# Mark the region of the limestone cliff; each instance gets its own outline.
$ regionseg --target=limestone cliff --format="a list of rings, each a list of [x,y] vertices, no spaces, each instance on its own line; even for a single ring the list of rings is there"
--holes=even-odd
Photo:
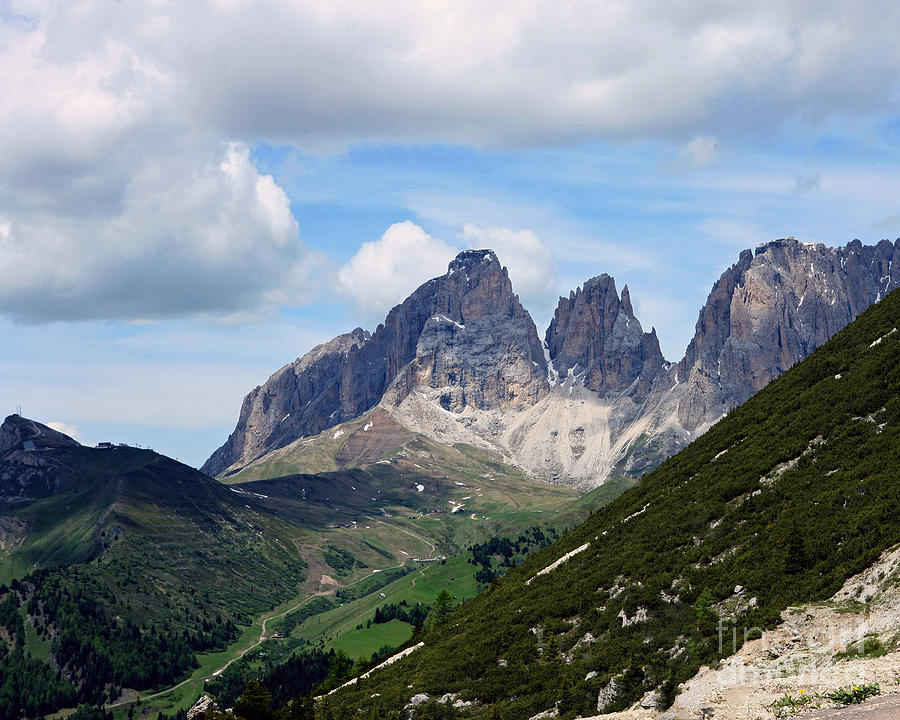
[[[566,377],[570,371],[575,375],[584,374],[583,386],[600,394],[630,391],[634,394],[645,395],[665,364],[654,329],[644,334],[641,324],[634,315],[627,285],[623,288],[621,299],[617,293],[614,279],[606,274],[588,280],[567,298],[561,298],[546,334],[546,344],[555,369],[561,377]]]
[[[857,240],[837,249],[789,238],[745,250],[712,288],[684,357],[676,364],[664,361],[654,329],[646,334],[634,313],[627,285],[619,296],[614,279],[605,274],[591,279],[560,301],[546,335],[547,362],[532,319],[514,293],[507,273],[491,250],[464,251],[450,265],[447,273],[424,284],[393,310],[373,334],[358,329],[317,348],[280,371],[246,397],[236,430],[202,469],[212,474],[243,466],[274,449],[356,417],[378,404],[399,426],[446,443],[464,442],[494,451],[533,476],[589,489],[614,476],[637,477],[680,449],[733,408],[811,352],[900,283],[900,240],[867,247]]]
[[[714,286],[699,316],[694,337],[678,367],[677,378],[684,386],[678,406],[678,422],[692,431],[718,419],[722,414],[741,403],[838,332],[866,308],[897,287],[900,280],[900,242],[883,241],[874,246],[864,246],[858,239],[843,247],[832,248],[791,238],[760,245],[754,254],[744,250],[737,263],[725,271]]]
[[[415,387],[430,393],[446,409],[460,411],[467,407],[482,409],[521,407],[536,402],[547,392],[546,363],[534,323],[514,293],[507,272],[490,249],[461,252],[450,264],[446,274],[425,283],[390,311],[385,321],[371,334],[359,329],[330,341],[283,368],[246,396],[235,431],[204,465],[202,470],[210,475],[241,466],[270,451],[360,415],[383,399],[399,404]]]

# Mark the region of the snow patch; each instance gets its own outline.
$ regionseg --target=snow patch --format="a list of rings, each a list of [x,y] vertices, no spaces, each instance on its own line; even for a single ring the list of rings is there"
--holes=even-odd
[[[424,485],[420,484],[418,484],[417,483],[416,488],[418,492],[423,492],[425,488]]]
[[[897,328],[893,328],[891,331],[880,337],[871,343],[869,347],[872,348],[878,345],[886,338],[897,331]]]
[[[333,436],[334,441],[345,434],[343,430],[337,430]]]
[[[345,687],[353,685],[359,680],[368,678],[374,672],[382,668],[393,664],[425,645],[424,641],[419,643],[396,654],[370,670],[356,678],[354,678],[327,693],[328,696]]]
[[[587,549],[590,545],[589,542],[567,553],[554,562],[538,572],[535,576],[527,580],[525,584],[530,585],[533,580],[539,576],[547,574],[551,572],[568,560]]]
[[[364,426],[363,431],[366,432],[373,427],[374,423],[370,421]]]
[[[464,329],[465,325],[455,321],[444,315],[439,314],[434,316],[433,315],[433,319],[453,325],[459,329]]]

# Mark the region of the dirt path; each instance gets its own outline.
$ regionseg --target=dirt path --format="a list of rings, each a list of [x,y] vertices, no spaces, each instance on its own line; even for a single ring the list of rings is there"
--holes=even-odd
[[[878,637],[889,643],[900,623],[900,545],[884,553],[872,567],[852,578],[829,600],[802,607],[789,608],[782,613],[782,625],[745,644],[733,655],[715,668],[704,668],[684,686],[670,711],[672,720],[695,720],[704,708],[712,709],[716,720],[751,720],[773,716],[770,706],[787,695],[812,697],[809,710],[797,717],[833,720],[879,720],[900,718],[900,650],[879,656],[861,651]],[[882,695],[867,704],[833,709],[828,701],[816,699],[838,689],[865,683],[879,683]],[[733,630],[726,621],[723,634],[725,642],[731,640]]]
[[[424,576],[425,572],[428,568],[429,566],[425,565],[427,566],[424,567],[417,573],[416,574],[422,577]],[[411,587],[415,587],[416,586],[416,582],[418,578],[414,577],[411,582]]]
[[[900,695],[874,698],[862,704],[833,709],[816,711],[801,716],[802,720],[897,720],[900,716]]]
[[[282,618],[291,613],[296,611],[315,598],[334,594],[340,589],[351,587],[370,578],[372,575],[389,570],[401,568],[406,564],[407,560],[397,565],[374,570],[365,576],[345,585],[341,584],[331,589],[317,592],[310,595],[299,603],[281,613],[261,619],[261,632],[256,642],[246,648],[242,652],[208,675],[198,678],[192,676],[175,685],[147,696],[139,697],[105,705],[105,709],[113,709],[131,704],[155,699],[179,689],[187,684],[198,680],[205,681],[219,675],[234,663],[244,657],[247,653],[256,648],[268,639],[267,625],[270,621]],[[431,546],[433,552],[435,547],[422,538],[395,526],[389,526],[414,537]]]

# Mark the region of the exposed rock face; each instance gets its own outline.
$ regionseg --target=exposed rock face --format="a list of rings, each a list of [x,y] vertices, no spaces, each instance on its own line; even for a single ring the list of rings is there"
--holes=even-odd
[[[603,274],[561,300],[545,338],[552,366],[549,372],[534,324],[514,294],[506,272],[490,250],[461,252],[443,276],[427,282],[394,309],[371,336],[360,329],[325,344],[279,372],[246,397],[236,431],[202,469],[212,474],[243,465],[273,449],[360,415],[377,404],[400,427],[447,443],[462,442],[497,452],[533,476],[589,489],[614,476],[637,477],[680,449],[726,413],[818,347],[868,307],[900,284],[900,240],[866,247],[857,241],[836,249],[786,238],[741,253],[737,263],[722,274],[701,310],[692,341],[679,364],[664,361],[654,330],[646,334],[634,314],[627,286],[619,296],[613,278]],[[347,451],[347,461],[372,455]],[[382,443],[367,439],[363,445],[378,448]]]
[[[501,268],[493,252],[482,250],[461,253],[451,264],[447,275],[422,287],[427,288],[433,284],[436,290],[432,302],[426,304],[427,313],[418,337],[412,361],[398,374],[388,398],[395,403],[401,402],[414,387],[424,388],[444,409],[459,412],[468,406],[479,409],[520,408],[534,404],[548,391],[546,362],[534,322],[514,294],[505,268]],[[401,308],[416,298],[415,293]]]
[[[81,448],[77,441],[40,423],[14,414],[7,417],[0,428],[0,507],[16,507],[59,491],[61,486],[56,462],[48,450],[63,448]],[[16,528],[14,524],[0,529],[0,547],[10,543],[2,538]],[[20,529],[24,532],[24,524]]]
[[[644,333],[640,323],[634,315],[627,286],[623,288],[621,299],[617,293],[614,279],[606,274],[588,280],[582,287],[571,293],[568,299],[561,298],[554,316],[546,333],[546,344],[555,369],[564,378],[571,370],[575,376],[584,373],[584,386],[600,394],[622,392],[630,389],[635,394],[646,395],[653,381],[665,364],[654,329],[649,333]]]
[[[491,447],[534,476],[589,489],[614,476],[637,477],[679,450],[727,412],[822,344],[869,305],[897,286],[900,275],[897,259],[900,241],[867,248],[857,241],[837,250],[786,238],[742,252],[737,263],[722,274],[701,311],[694,338],[677,366],[663,361],[654,332],[645,334],[634,315],[627,287],[619,297],[611,277],[593,278],[561,301],[545,337],[555,376],[549,394],[517,414],[477,414],[455,419],[435,412],[413,395],[404,404],[399,420],[415,430],[449,442],[466,442]]]
[[[483,409],[520,407],[535,402],[547,392],[546,363],[534,323],[515,295],[507,273],[491,250],[461,252],[443,275],[422,285],[403,303],[394,307],[372,335],[358,329],[324,344],[278,372],[245,398],[237,426],[224,446],[215,452],[201,470],[214,475],[233,466],[239,467],[272,450],[362,414],[382,400],[386,392],[390,401],[400,403],[415,386],[433,393],[444,408],[458,411],[468,407]]]
[[[218,706],[215,701],[211,696],[204,694],[198,700],[187,712],[187,720],[205,720],[208,714],[219,710]]]
[[[723,274],[713,288],[697,322],[696,333],[676,371],[679,382],[685,384],[677,407],[680,425],[691,431],[715,421],[724,413],[738,405],[842,329],[861,312],[900,284],[900,242],[881,241],[877,246],[863,246],[858,239],[841,248],[828,248],[821,244],[801,243],[792,238],[760,245],[754,254],[744,250],[738,262]]]
[[[354,415],[354,403],[348,403],[345,416],[343,378],[352,354],[371,340],[369,333],[358,328],[314,348],[302,357],[274,373],[263,386],[258,386],[244,398],[236,428],[223,446],[214,452],[200,470],[213,476],[242,458],[251,460],[270,450],[285,445],[299,437],[315,434]]]
[[[4,455],[8,452],[14,450],[23,450],[25,441],[32,441],[36,448],[76,447],[80,444],[70,437],[38,422],[13,414],[6,418],[0,428],[0,455]]]

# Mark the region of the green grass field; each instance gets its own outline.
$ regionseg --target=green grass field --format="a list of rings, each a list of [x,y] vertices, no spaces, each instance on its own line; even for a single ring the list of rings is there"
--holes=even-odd
[[[448,559],[445,564],[437,563],[422,566],[414,572],[389,584],[378,592],[374,592],[306,620],[293,631],[295,635],[301,637],[309,644],[320,644],[326,648],[339,648],[349,641],[344,635],[353,636],[362,632],[355,627],[374,618],[376,608],[391,603],[399,603],[404,600],[411,606],[418,602],[431,606],[438,594],[446,589],[459,603],[477,594],[478,586],[474,578],[476,568],[467,562],[470,553],[462,553]],[[373,646],[366,644],[367,655],[389,643],[382,642]]]
[[[409,624],[395,619],[388,622],[344,633],[327,645],[336,650],[343,650],[347,655],[355,660],[370,658],[372,654],[384,647],[396,648],[409,640],[413,632],[413,627]]]
[[[34,627],[30,622],[25,622],[25,649],[27,654],[36,659],[44,661],[48,661],[50,657],[51,642],[48,639],[40,637]]]

